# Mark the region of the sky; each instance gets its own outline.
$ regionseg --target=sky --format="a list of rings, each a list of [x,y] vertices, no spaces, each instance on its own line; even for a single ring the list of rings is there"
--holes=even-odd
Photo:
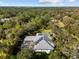
[[[53,7],[56,6],[54,7],[59,6],[57,7],[62,6],[77,6],[78,8],[79,4],[79,0],[0,0],[0,6],[26,6],[37,7],[41,7],[39,6],[44,7]]]

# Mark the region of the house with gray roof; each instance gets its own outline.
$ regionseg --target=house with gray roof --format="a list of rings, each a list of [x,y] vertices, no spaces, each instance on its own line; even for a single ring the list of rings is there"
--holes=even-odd
[[[23,43],[21,47],[23,48],[27,47],[25,48],[29,48],[35,51],[36,52],[44,52],[49,53],[52,49],[53,51],[55,46],[54,43],[53,44],[52,39],[49,34],[43,33],[38,33],[34,36],[26,36],[24,39]]]

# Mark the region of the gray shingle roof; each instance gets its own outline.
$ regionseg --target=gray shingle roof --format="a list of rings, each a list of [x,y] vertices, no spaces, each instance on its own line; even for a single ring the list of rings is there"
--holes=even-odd
[[[35,45],[33,49],[36,50],[52,50],[54,48],[52,46],[48,44],[45,40],[41,40],[37,45]]]
[[[24,40],[25,41],[31,41],[35,42],[39,40],[42,36],[26,36]]]
[[[30,36],[26,36],[24,40],[24,42],[27,41],[33,41],[35,44],[33,48],[35,50],[53,50],[54,48],[54,44],[50,38],[46,35],[43,34],[43,35]],[[25,42],[24,44],[26,44]]]

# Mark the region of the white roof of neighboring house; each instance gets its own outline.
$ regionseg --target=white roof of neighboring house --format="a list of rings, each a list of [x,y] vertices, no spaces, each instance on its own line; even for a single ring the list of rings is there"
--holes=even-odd
[[[4,19],[0,19],[1,21],[2,22],[11,20],[11,18],[2,18]]]

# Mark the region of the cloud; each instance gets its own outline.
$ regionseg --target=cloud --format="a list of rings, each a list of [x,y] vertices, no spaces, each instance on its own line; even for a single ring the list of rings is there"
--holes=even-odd
[[[39,3],[47,3],[51,4],[49,3],[53,4],[62,3],[60,4],[65,3],[67,3],[65,2],[70,3],[76,1],[74,0],[39,0]]]
[[[62,0],[39,0],[40,3],[58,3],[64,1]]]
[[[69,0],[69,2],[75,2],[77,0]]]

